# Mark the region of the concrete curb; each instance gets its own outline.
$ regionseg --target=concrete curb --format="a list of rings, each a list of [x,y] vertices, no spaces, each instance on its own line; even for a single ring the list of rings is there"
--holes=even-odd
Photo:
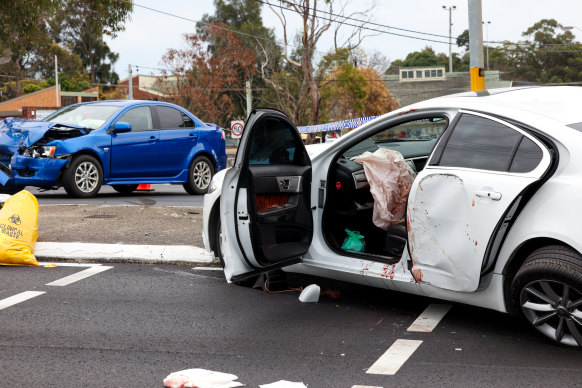
[[[111,262],[155,264],[176,264],[202,266],[217,265],[214,255],[199,247],[175,245],[137,245],[115,244],[78,243],[38,242],[35,247],[34,256],[39,260],[86,262]]]

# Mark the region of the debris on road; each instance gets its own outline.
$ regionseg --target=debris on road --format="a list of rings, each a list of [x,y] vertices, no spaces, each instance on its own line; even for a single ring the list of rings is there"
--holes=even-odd
[[[27,266],[37,266],[39,265],[33,253],[38,236],[38,222],[39,208],[37,200],[30,192],[23,190],[8,198],[0,211],[0,265]]]
[[[171,373],[163,381],[165,387],[170,388],[227,388],[243,386],[240,382],[233,381],[239,378],[235,375],[202,369],[195,368]]]
[[[304,303],[317,303],[319,300],[320,292],[320,288],[319,286],[315,284],[310,284],[312,285],[307,286],[301,293],[298,300]]]
[[[280,380],[280,381],[269,384],[264,385],[260,385],[259,388],[306,388],[308,387],[301,382],[292,382],[284,380]]]

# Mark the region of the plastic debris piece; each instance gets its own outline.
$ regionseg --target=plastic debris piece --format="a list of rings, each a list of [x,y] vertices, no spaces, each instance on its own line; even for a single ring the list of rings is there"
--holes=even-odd
[[[462,351],[462,348],[455,348],[455,351]]]
[[[49,264],[48,264],[43,267],[45,268],[52,268],[57,267],[57,264],[53,263]]]
[[[356,231],[352,231],[346,228],[345,231],[348,235],[345,239],[341,247],[341,249],[348,251],[357,252],[364,252],[365,246],[364,236],[359,233],[361,232]]]
[[[315,284],[310,284],[312,285],[307,286],[301,293],[298,300],[304,303],[317,303],[319,300],[320,292],[320,288],[319,286]]]
[[[235,375],[202,369],[194,368],[171,373],[163,381],[165,387],[170,388],[227,388],[244,386],[239,382],[233,381],[239,378]]]
[[[259,386],[259,388],[307,388],[307,386],[301,382],[292,382],[284,380],[281,380],[276,382]]]

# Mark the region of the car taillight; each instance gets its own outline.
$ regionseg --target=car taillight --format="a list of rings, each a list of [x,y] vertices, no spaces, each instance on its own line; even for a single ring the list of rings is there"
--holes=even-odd
[[[278,207],[284,206],[288,202],[289,196],[288,194],[256,194],[256,204],[258,212],[269,210],[273,208]]]
[[[221,138],[224,139],[225,139],[225,133],[222,129],[221,131]]]

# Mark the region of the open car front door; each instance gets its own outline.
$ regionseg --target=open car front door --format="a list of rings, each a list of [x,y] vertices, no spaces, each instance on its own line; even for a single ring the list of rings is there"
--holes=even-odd
[[[274,110],[258,109],[251,112],[239,145],[234,167],[227,172],[223,185],[221,199],[221,218],[225,275],[228,281],[241,281],[257,274],[300,262],[302,256],[308,251],[313,235],[313,221],[311,211],[311,162],[297,129],[288,117],[282,113]]]

